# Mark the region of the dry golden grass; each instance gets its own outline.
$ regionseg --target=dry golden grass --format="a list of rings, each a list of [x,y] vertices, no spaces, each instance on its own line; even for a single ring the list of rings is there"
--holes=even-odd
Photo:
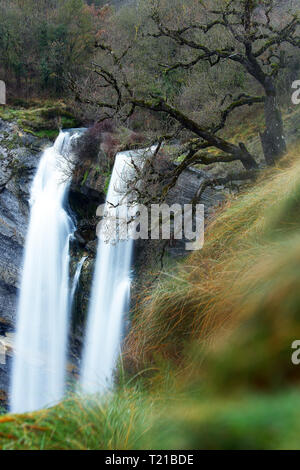
[[[204,249],[195,253],[173,273],[163,272],[155,287],[138,307],[129,336],[126,343],[125,358],[133,368],[139,370],[167,360],[182,364],[187,351],[191,349],[191,344],[197,342],[197,355],[227,344],[227,335],[234,332],[243,319],[261,314],[265,321],[277,309],[278,314],[273,326],[280,333],[284,323],[285,306],[293,292],[295,306],[300,308],[300,291],[298,296],[298,275],[296,271],[299,264],[299,280],[300,276],[300,204],[300,145],[294,147],[286,158],[275,168],[269,169],[262,173],[259,180],[242,195],[227,201],[226,205],[208,229]],[[284,335],[288,339],[288,328],[296,328],[290,317]],[[297,328],[290,340],[297,336]]]

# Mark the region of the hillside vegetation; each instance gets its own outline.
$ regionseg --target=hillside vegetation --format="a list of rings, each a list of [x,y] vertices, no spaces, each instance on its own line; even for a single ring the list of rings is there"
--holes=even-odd
[[[102,401],[96,397],[88,399],[72,398],[49,410],[22,416],[3,416],[0,420],[0,444],[2,449],[142,449],[147,448],[216,449],[281,449],[299,448],[299,412],[300,398],[297,389],[300,377],[297,366],[292,364],[292,343],[300,337],[300,285],[300,147],[298,143],[275,168],[265,170],[258,181],[238,196],[229,200],[208,229],[204,251],[195,253],[178,267],[177,272],[164,272],[155,287],[141,305],[126,346],[125,361],[132,366],[133,375],[129,377],[120,364],[119,382],[116,392]]]

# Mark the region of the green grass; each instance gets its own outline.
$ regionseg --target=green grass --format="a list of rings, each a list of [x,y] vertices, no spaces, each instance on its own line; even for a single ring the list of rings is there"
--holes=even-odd
[[[51,102],[38,103],[31,103],[30,106],[23,107],[3,106],[0,107],[0,118],[7,121],[15,121],[22,130],[38,137],[53,140],[57,137],[60,128],[66,129],[68,128],[79,127],[80,123],[72,114],[66,105],[62,102]]]
[[[260,394],[248,394],[234,396],[230,398],[210,397],[202,393],[159,394],[155,393],[149,396],[135,388],[130,388],[117,392],[103,401],[96,397],[70,399],[54,408],[37,413],[17,416],[0,416],[0,449],[5,450],[94,450],[187,449],[229,449],[299,449],[300,415],[300,396],[297,389],[288,389],[272,395]]]
[[[108,192],[109,186],[111,178],[111,173],[109,170],[107,173],[106,171],[105,178],[104,188],[104,192],[107,196]]]
[[[22,416],[11,417],[7,416],[0,418],[0,441],[2,449],[90,449],[121,449],[134,448],[138,446],[138,441],[143,436],[145,424],[144,417],[145,401],[141,393],[137,393],[135,389],[129,389],[120,393],[116,393],[102,401],[94,397],[83,399],[76,397],[67,400],[62,404],[49,410]]]

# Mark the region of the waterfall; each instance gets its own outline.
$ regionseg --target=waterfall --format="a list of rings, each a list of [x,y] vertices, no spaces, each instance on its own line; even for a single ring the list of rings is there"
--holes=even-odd
[[[30,203],[31,208],[29,227],[26,242],[17,319],[17,325],[12,372],[11,395],[11,411],[17,413],[36,410],[58,402],[63,397],[65,380],[67,325],[69,308],[69,242],[74,230],[74,226],[64,207],[65,198],[68,190],[71,141],[77,136],[69,132],[61,132],[53,146],[45,150],[32,185]]]
[[[73,280],[70,298],[71,299],[70,302],[72,306],[74,298],[78,286],[81,273],[84,263],[87,258],[87,256],[86,256],[82,258],[78,264],[76,270]]]
[[[129,302],[131,279],[131,262],[133,250],[133,240],[113,240],[109,243],[99,237],[96,263],[89,310],[89,316],[82,363],[81,388],[84,393],[90,393],[103,392],[112,386],[114,369],[120,349],[123,316],[129,306]],[[106,210],[121,204],[126,204],[124,197],[127,187],[126,183],[130,177],[131,172],[134,171],[131,165],[131,157],[135,156],[138,152],[124,152],[117,155],[107,195]]]

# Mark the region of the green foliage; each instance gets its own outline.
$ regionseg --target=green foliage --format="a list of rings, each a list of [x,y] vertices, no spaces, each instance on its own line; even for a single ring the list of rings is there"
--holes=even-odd
[[[49,449],[76,449],[86,450],[109,449],[126,449],[136,447],[143,433],[143,412],[145,401],[144,396],[132,387],[123,392],[117,393],[102,400],[96,397],[81,398],[75,397],[52,409],[22,417],[0,418],[0,436],[4,438],[1,443],[1,448],[6,450],[15,448],[40,450]]]
[[[288,389],[272,396],[264,394],[246,394],[242,397],[238,395],[231,400],[214,397],[210,399],[201,393],[193,396],[188,392],[177,394],[153,394],[151,397],[138,388],[129,387],[102,400],[98,397],[74,397],[51,409],[32,414],[17,416],[0,416],[0,444],[2,450],[134,450],[146,449],[165,450],[171,449],[194,450],[260,450],[299,449],[298,437],[300,430],[299,411],[300,399],[297,389]]]
[[[75,68],[78,74],[92,52],[93,39],[95,31],[94,19],[92,13],[87,7],[83,0],[73,0],[44,2],[44,0],[20,2],[19,0],[2,0],[0,7],[0,41],[1,71],[11,89],[14,79],[19,87],[22,82],[26,88],[35,83],[38,89],[46,89],[58,93],[64,91],[64,75],[71,72]]]
[[[183,395],[173,402],[163,414],[161,419],[156,419],[151,430],[151,448],[158,449],[171,449],[230,450],[299,449],[299,443],[296,438],[299,431],[299,415],[297,411],[299,404],[299,396],[296,389],[269,396],[264,394],[247,394],[228,400],[214,397],[209,400],[199,394],[197,398],[189,395]]]
[[[85,185],[86,182],[88,178],[89,174],[89,170],[86,170],[83,177],[81,184],[81,186]]]
[[[107,172],[105,175],[104,192],[107,195],[109,187],[111,176],[111,172]]]
[[[47,138],[52,140],[56,138],[58,134],[59,128],[68,128],[79,127],[80,123],[77,119],[73,117],[71,112],[65,104],[60,102],[50,102],[40,103],[25,108],[19,107],[6,107],[0,108],[0,118],[4,120],[17,122],[21,129],[38,137],[43,138]]]
[[[123,370],[116,391],[105,398],[93,397],[72,397],[52,409],[22,416],[5,416],[0,419],[0,446],[4,449],[280,449],[299,448],[299,372],[291,362],[291,343],[300,336],[299,319],[300,297],[299,289],[300,265],[300,171],[299,144],[279,166],[264,173],[259,181],[237,198],[230,200],[208,230],[204,249],[176,267],[166,267],[157,284],[147,293],[132,320],[132,328],[124,348],[125,369],[136,372],[136,376],[128,378]],[[81,0],[25,1],[3,1],[0,8],[0,51],[6,73],[11,73],[19,81],[24,74],[33,73],[40,87],[61,91],[61,78],[65,71],[76,71],[89,57],[93,34],[93,21]],[[165,72],[169,59],[185,61],[191,59],[169,41],[152,41],[145,35],[131,51],[125,67],[134,86],[142,96],[150,93],[178,103],[188,112],[199,115],[199,121],[210,124],[219,110],[221,96],[243,90],[252,91],[253,84],[240,68],[221,63],[217,69],[198,65],[192,70]],[[76,124],[68,109],[53,104],[42,106],[0,109],[0,118],[16,121],[30,132],[40,136],[56,134],[58,126],[72,127]],[[112,15],[105,39],[112,36],[114,51],[123,51],[138,33],[147,16],[149,2],[144,1],[139,9],[127,7]],[[185,21],[186,2],[176,0],[175,16],[170,14],[170,2],[164,2],[171,27],[178,27],[178,8]],[[85,184],[90,175],[90,169],[84,168],[81,184]],[[103,175],[107,192],[111,174],[108,170]],[[226,37],[221,35],[215,39],[222,45],[226,44]],[[233,131],[238,142],[241,136],[235,127]],[[255,126],[260,124],[261,116],[257,115]],[[243,131],[248,138],[249,123]],[[40,16],[41,11],[47,11],[47,18]]]

